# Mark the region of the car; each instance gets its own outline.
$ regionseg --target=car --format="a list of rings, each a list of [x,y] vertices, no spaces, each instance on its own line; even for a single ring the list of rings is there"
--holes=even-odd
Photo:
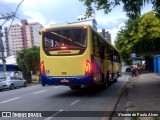
[[[3,84],[2,86],[3,79],[1,78],[0,78],[0,90],[4,89],[3,88]]]
[[[127,66],[126,68],[126,72],[131,72],[131,66]]]
[[[127,72],[131,72],[131,66],[129,65],[122,65],[122,71],[123,73]]]
[[[27,87],[27,81],[17,76],[9,76],[1,78],[0,79],[0,89],[8,89],[13,90],[14,88],[21,87]]]

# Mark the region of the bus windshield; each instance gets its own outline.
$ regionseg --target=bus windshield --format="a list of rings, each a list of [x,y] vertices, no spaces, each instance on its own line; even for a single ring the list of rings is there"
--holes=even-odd
[[[87,29],[83,28],[68,28],[64,29],[65,28],[61,29],[56,29],[48,30],[43,32],[43,39],[42,41],[43,45],[43,49],[47,55],[59,55],[60,51],[64,51],[65,49],[65,52],[60,52],[62,53],[61,55],[66,55],[66,54],[70,55],[77,54],[82,54],[85,50],[87,46]],[[73,50],[79,50],[76,52],[70,52]],[[51,52],[51,51],[56,51],[55,53],[51,54]],[[71,50],[67,52],[66,51],[66,50]]]

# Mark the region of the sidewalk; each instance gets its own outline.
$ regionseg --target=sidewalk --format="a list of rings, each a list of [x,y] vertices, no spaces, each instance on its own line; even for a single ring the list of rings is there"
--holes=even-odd
[[[32,82],[27,84],[29,85],[27,86],[37,85],[41,83],[37,80],[32,80]]]
[[[155,115],[151,115],[151,117],[142,117],[138,116],[134,117],[113,117],[116,116],[117,116],[117,112],[114,113],[112,118],[112,120],[133,120],[160,120],[160,76],[159,74],[151,73],[142,73],[140,76],[133,80],[130,76],[126,85],[123,91],[120,99],[118,103],[115,111],[120,111],[118,112],[125,111],[131,111],[136,113],[137,111],[141,111],[141,113],[147,113],[145,116],[148,116],[148,113],[149,112],[157,113]],[[159,118],[155,116],[158,115],[159,117]]]

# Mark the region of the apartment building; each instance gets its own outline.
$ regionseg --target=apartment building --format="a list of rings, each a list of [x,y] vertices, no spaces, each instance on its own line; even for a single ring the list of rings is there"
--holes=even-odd
[[[101,34],[101,35],[105,37],[105,39],[109,41],[111,44],[111,35],[108,30],[107,32],[105,29],[101,29],[97,31]]]
[[[43,27],[40,23],[36,22],[32,23],[27,23],[29,22],[25,19],[24,19],[22,20],[21,21],[21,25],[17,24],[12,25],[9,30],[9,27],[5,27],[4,29],[5,33],[5,42],[6,46],[7,56],[16,55],[17,53],[18,52],[25,48],[31,48],[33,46],[39,46],[40,39],[39,30]],[[7,32],[9,31],[9,33]]]

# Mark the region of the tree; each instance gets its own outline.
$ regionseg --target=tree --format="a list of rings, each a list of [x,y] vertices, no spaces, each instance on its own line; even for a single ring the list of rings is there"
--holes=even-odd
[[[102,11],[103,9],[105,14],[106,12],[106,14],[110,12],[115,6],[120,5],[120,3],[123,3],[123,9],[126,13],[126,14],[130,19],[134,19],[141,15],[141,8],[145,6],[145,4],[147,4],[151,3],[153,5],[153,9],[157,17],[158,16],[160,19],[160,0],[79,0],[85,3],[83,4],[87,7],[87,11],[86,14],[90,16],[92,12],[93,8],[92,5],[94,4],[95,6],[94,7],[98,10],[102,9]]]
[[[138,18],[134,20],[128,20],[118,33],[115,41],[115,45],[120,51],[121,55],[123,59],[127,64],[131,64],[132,60],[131,62],[131,54],[133,51],[132,52],[133,45],[137,38],[138,30],[138,25],[140,18]]]
[[[131,53],[144,53],[142,54],[147,53],[149,56],[149,51],[152,54],[157,51],[157,52],[160,51],[160,20],[156,17],[155,16],[153,11],[152,11],[145,14],[141,17],[134,20],[129,20],[126,22],[124,27],[118,32],[117,37],[115,43],[116,47],[119,49],[124,60],[125,61],[129,64],[131,63]]]
[[[19,67],[22,71],[24,78],[29,82],[31,82],[31,71],[35,72],[38,71],[39,71],[40,55],[40,51],[39,47],[34,46],[34,47],[28,49],[24,49],[17,54],[17,56],[16,60]]]
[[[137,41],[135,43],[134,48],[136,52],[142,52],[140,51],[147,52],[156,52],[160,51],[160,20],[156,18],[154,12],[152,11],[145,14],[141,17],[141,21],[139,22],[138,37]],[[143,48],[140,47],[143,46]]]

